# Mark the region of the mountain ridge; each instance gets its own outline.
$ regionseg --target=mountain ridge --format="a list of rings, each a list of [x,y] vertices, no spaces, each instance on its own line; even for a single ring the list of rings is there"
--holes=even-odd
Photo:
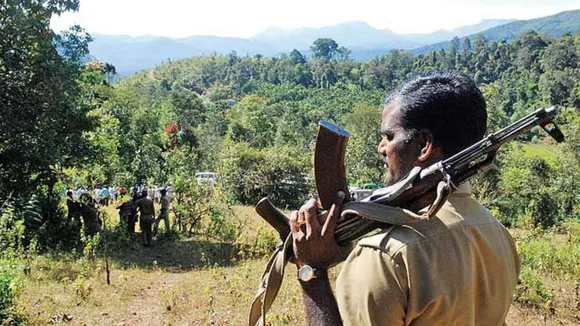
[[[260,54],[266,56],[276,56],[296,49],[308,55],[310,46],[315,39],[323,37],[332,38],[341,46],[347,47],[352,51],[351,58],[358,60],[370,59],[394,49],[411,50],[416,53],[425,53],[437,48],[445,48],[453,37],[474,37],[478,34],[498,35],[507,38],[511,37],[509,31],[534,26],[541,30],[547,27],[542,25],[543,20],[550,22],[543,25],[571,26],[573,30],[580,30],[580,10],[561,12],[555,15],[528,20],[515,21],[511,20],[491,19],[483,20],[477,24],[458,27],[450,31],[442,30],[424,34],[397,34],[387,29],[377,29],[362,21],[352,21],[319,28],[300,28],[292,30],[285,30],[277,28],[270,28],[249,38],[224,37],[207,35],[176,38],[149,35],[134,37],[123,35],[115,35],[93,34],[94,42],[89,45],[91,53],[96,59],[110,63],[116,66],[119,75],[126,76],[146,68],[160,64],[169,59],[173,60],[214,53],[226,54],[234,51],[241,55],[249,55]]]
[[[527,20],[516,21],[506,24],[494,27],[481,32],[468,35],[472,42],[478,35],[482,35],[487,41],[512,40],[524,31],[532,29],[539,33],[545,34],[552,37],[557,37],[566,32],[570,32],[573,34],[580,32],[580,10],[571,10],[558,13],[554,15]],[[419,54],[449,48],[451,41],[447,40],[412,50]]]

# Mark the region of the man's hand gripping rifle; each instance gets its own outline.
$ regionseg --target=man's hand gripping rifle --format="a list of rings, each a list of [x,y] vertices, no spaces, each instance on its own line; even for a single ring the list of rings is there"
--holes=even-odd
[[[431,219],[444,203],[448,195],[460,185],[491,166],[498,149],[505,143],[530,130],[537,124],[558,142],[563,142],[564,136],[553,120],[557,110],[552,107],[547,109],[540,109],[474,144],[449,158],[442,160],[426,168],[415,167],[409,174],[393,185],[377,190],[359,203],[347,203],[335,228],[335,239],[340,245],[345,245],[376,229],[388,226],[388,224],[380,219],[353,213],[359,207],[377,204],[405,209],[406,214],[416,219]],[[344,164],[344,157],[348,136],[348,132],[323,120],[319,125],[314,156],[314,170],[316,186],[322,208],[328,210],[335,201],[339,190],[348,193]],[[265,197],[256,206],[257,213],[276,229],[284,242],[290,232],[288,219],[268,201]],[[412,213],[428,206],[428,210],[421,214]],[[345,201],[349,201],[348,195]]]

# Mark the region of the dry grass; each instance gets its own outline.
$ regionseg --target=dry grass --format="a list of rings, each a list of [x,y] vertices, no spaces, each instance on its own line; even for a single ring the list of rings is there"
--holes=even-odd
[[[247,259],[240,258],[233,245],[196,237],[190,239],[160,240],[152,248],[142,248],[137,240],[117,252],[110,253],[111,275],[111,284],[107,285],[103,259],[99,258],[93,261],[75,260],[69,257],[38,257],[31,265],[31,269],[17,304],[18,309],[31,325],[46,325],[51,322],[57,325],[246,325],[249,305],[256,291],[267,257]],[[554,315],[544,316],[541,312],[514,304],[507,318],[508,325],[580,325],[580,316],[575,308],[580,298],[575,293],[575,280],[545,278],[545,283],[557,290]],[[284,283],[268,317],[270,325],[304,325],[304,314],[294,265],[288,265]],[[269,227],[253,213],[252,208],[236,207],[234,218],[247,222],[243,224],[247,241],[255,241],[252,236]],[[69,321],[63,321],[65,315],[73,319]],[[337,267],[331,277],[336,277]]]
[[[126,268],[113,264],[111,275],[111,285],[106,284],[104,268],[101,259],[95,263],[91,274],[80,287],[74,275],[82,275],[73,271],[67,275],[60,273],[47,273],[63,276],[63,279],[42,277],[46,270],[34,269],[26,286],[19,298],[18,306],[27,318],[31,325],[45,325],[55,316],[59,314],[71,317],[70,325],[242,325],[246,323],[249,304],[257,288],[257,284],[266,259],[255,259],[228,266],[219,266],[208,268],[197,268],[181,270],[161,267],[153,261],[148,268],[137,267]],[[295,277],[296,270],[295,266],[288,266],[286,274],[287,280],[281,293],[269,317],[276,324],[286,324],[299,325],[303,317],[298,284],[292,281]],[[150,260],[161,258],[159,254],[151,252],[141,252],[142,257],[150,255]],[[68,262],[69,266],[74,266],[73,262]]]

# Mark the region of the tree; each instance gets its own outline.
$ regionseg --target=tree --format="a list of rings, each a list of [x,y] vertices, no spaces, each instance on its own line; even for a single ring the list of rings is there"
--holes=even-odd
[[[458,37],[454,37],[451,42],[448,55],[448,69],[450,70],[455,69],[456,61],[456,59],[458,55],[459,46],[459,42],[460,42]]]
[[[0,94],[0,191],[0,199],[12,191],[16,194],[28,195],[44,182],[48,182],[48,191],[52,191],[59,169],[64,166],[69,166],[83,157],[87,149],[87,143],[83,136],[83,132],[93,127],[93,121],[87,114],[91,108],[83,98],[83,91],[75,81],[79,77],[81,60],[88,54],[88,43],[91,39],[81,28],[75,27],[57,37],[50,28],[50,16],[78,8],[78,1],[19,1],[11,0],[5,2],[0,9],[0,32],[3,36],[0,40],[0,83],[2,90]]]
[[[333,39],[327,38],[319,38],[314,41],[312,47],[311,45],[311,50],[315,58],[329,60],[333,58],[337,52],[339,47],[337,43]]]
[[[67,168],[91,159],[91,143],[85,133],[94,129],[98,121],[88,113],[94,108],[96,94],[90,85],[84,82],[81,75],[91,37],[77,26],[57,36],[50,28],[50,20],[53,15],[79,9],[79,0],[6,0],[0,6],[0,94],[0,184],[0,196],[3,200],[11,194],[22,202],[32,202],[33,198],[41,217],[39,223],[27,225],[27,234],[38,237],[42,246],[71,240],[59,208],[60,198],[56,186]]]
[[[463,40],[462,48],[463,54],[464,59],[468,57],[470,55],[471,51],[471,43],[468,37],[465,37]]]
[[[306,59],[304,57],[298,50],[294,49],[290,52],[289,56],[289,60],[291,64],[295,65],[300,64],[304,64],[306,63]]]
[[[348,61],[352,52],[352,51],[347,48],[343,46],[341,46],[337,51],[338,60],[343,61]]]
[[[539,65],[537,61],[540,55],[540,51],[547,47],[547,44],[544,40],[538,33],[533,30],[528,30],[517,37],[515,44],[519,50],[516,53],[516,63],[519,68],[529,70],[533,68],[534,72],[535,71],[539,70]]]
[[[351,134],[351,140],[350,140],[346,158],[349,178],[358,183],[375,182],[380,181],[381,169],[381,164],[376,151],[376,146],[380,138],[380,122],[381,110],[375,106],[363,105],[356,106],[352,113],[346,117],[346,126]]]

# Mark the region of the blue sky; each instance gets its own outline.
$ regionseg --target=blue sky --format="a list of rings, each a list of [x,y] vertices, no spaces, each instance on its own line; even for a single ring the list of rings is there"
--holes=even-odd
[[[451,29],[461,26],[475,24],[484,19],[528,19],[550,15],[567,10],[580,9],[580,2],[576,0],[351,0],[291,0],[287,1],[271,0],[162,0],[82,0],[79,12],[65,14],[52,20],[51,25],[57,32],[73,24],[79,24],[90,33],[139,36],[140,35],[154,35],[178,38],[194,35],[209,35],[239,37],[250,37],[270,27],[286,29],[329,26],[348,21],[364,21],[376,28],[389,29],[397,33],[427,33],[442,29]]]

